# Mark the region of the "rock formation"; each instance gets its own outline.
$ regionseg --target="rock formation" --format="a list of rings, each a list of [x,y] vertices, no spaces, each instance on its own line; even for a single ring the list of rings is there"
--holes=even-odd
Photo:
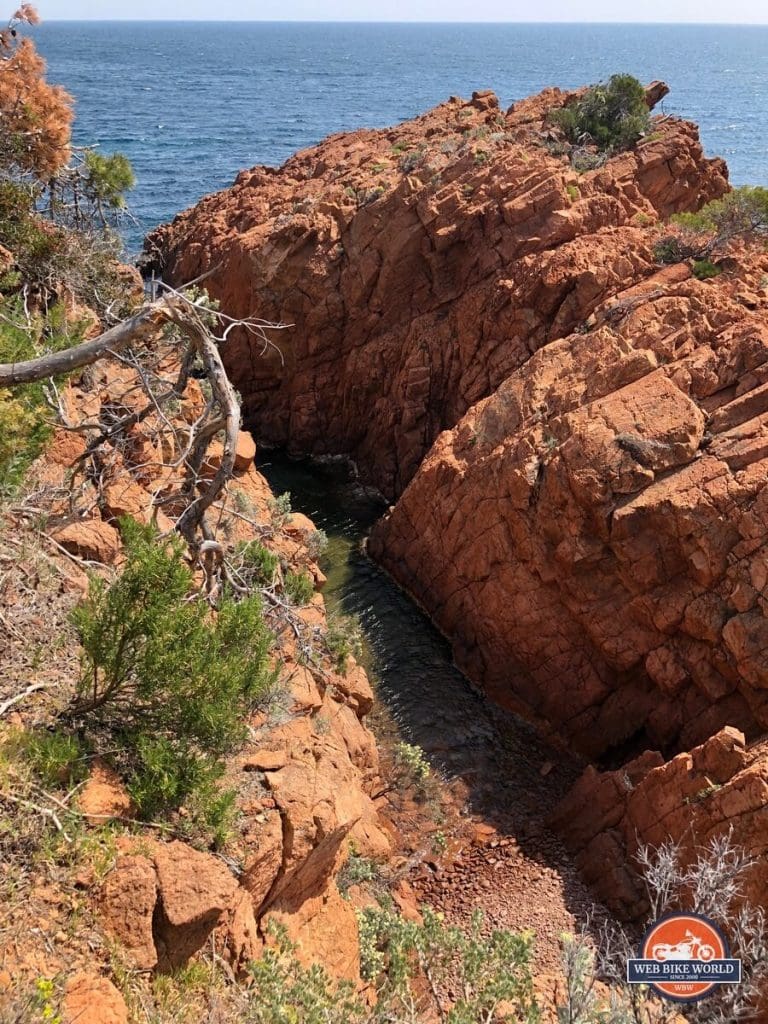
[[[256,168],[155,233],[148,242],[154,264],[175,284],[208,271],[207,288],[229,308],[292,324],[264,359],[257,339],[233,336],[226,358],[255,432],[266,441],[302,452],[351,454],[364,477],[397,501],[370,536],[370,551],[423,606],[450,640],[459,666],[495,700],[535,721],[550,739],[623,768],[614,772],[589,769],[553,817],[598,893],[621,916],[639,917],[643,893],[631,866],[638,843],[675,838],[693,855],[695,843],[735,826],[737,842],[764,856],[765,755],[747,750],[740,730],[752,738],[768,729],[768,616],[768,257],[761,246],[734,246],[714,279],[699,281],[686,263],[661,268],[653,253],[665,218],[722,195],[728,187],[724,163],[704,158],[694,125],[663,116],[634,150],[578,175],[546,123],[547,111],[573,97],[551,89],[502,113],[492,93],[451,101],[396,129],[335,136],[276,169]],[[765,902],[762,868],[750,880],[752,898]],[[666,89],[655,82],[647,91],[651,107]]]
[[[579,327],[606,298],[653,274],[651,234],[638,226],[679,211],[693,209],[726,191],[728,174],[722,161],[705,159],[693,124],[660,117],[647,141],[596,170],[579,175],[561,155],[544,120],[549,109],[565,104],[573,95],[549,89],[502,112],[493,93],[476,93],[469,103],[456,98],[397,128],[338,135],[293,157],[279,170],[262,167],[241,173],[231,189],[208,198],[150,236],[146,247],[156,268],[176,285],[210,271],[204,286],[234,315],[254,314],[291,325],[269,351],[251,334],[232,335],[225,354],[228,370],[243,397],[246,420],[262,440],[303,453],[347,452],[358,462],[362,476],[392,497],[403,491],[438,432],[453,425],[471,405],[491,393],[537,349]],[[665,91],[657,82],[648,90],[651,102]]]
[[[583,329],[545,347],[437,441],[415,479],[372,537],[371,549],[429,611],[453,642],[459,664],[497,700],[522,711],[589,756],[655,747],[674,751],[693,746],[727,723],[754,732],[768,727],[765,595],[768,548],[766,457],[768,353],[766,254],[758,247],[734,256],[721,277],[701,283],[683,266],[665,269],[600,304]]]

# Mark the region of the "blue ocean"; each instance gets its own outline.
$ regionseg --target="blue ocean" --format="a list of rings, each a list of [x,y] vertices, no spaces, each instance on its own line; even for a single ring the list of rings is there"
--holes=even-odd
[[[768,184],[768,27],[605,25],[99,22],[49,22],[34,30],[34,36],[49,65],[49,79],[65,86],[77,98],[76,142],[127,153],[139,179],[130,203],[138,224],[125,227],[128,248],[138,250],[143,233],[206,194],[229,184],[240,169],[259,163],[278,165],[296,150],[314,144],[330,133],[366,126],[385,126],[413,116],[455,94],[469,96],[474,89],[493,88],[505,105],[549,85],[572,87],[605,79],[615,71],[630,72],[645,81],[662,77],[673,88],[662,109],[698,121],[707,154],[726,157],[734,184]]]

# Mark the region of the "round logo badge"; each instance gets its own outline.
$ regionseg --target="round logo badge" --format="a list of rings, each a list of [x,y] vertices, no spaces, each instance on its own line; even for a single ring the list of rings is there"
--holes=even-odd
[[[722,933],[709,919],[693,913],[675,913],[662,918],[651,927],[642,943],[640,954],[643,959],[671,965],[677,963],[682,968],[690,963],[694,979],[697,965],[729,959],[728,945]],[[676,980],[653,980],[652,987],[665,997],[680,1001],[698,1000],[710,994],[717,987],[718,981]]]

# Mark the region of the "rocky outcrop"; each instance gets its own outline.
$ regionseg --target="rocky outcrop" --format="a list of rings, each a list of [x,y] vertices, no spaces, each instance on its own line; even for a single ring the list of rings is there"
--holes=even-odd
[[[699,746],[666,762],[658,753],[649,752],[613,772],[600,773],[590,766],[557,809],[550,823],[564,836],[584,875],[600,899],[621,918],[639,920],[645,916],[647,905],[636,858],[640,846],[655,848],[671,841],[679,846],[682,866],[691,865],[713,838],[730,836],[731,843],[754,860],[742,879],[743,900],[754,907],[768,908],[768,751],[764,743],[747,750],[742,733],[727,727]]]
[[[664,269],[598,305],[580,330],[546,346],[438,440],[406,492],[371,537],[371,551],[426,608],[453,643],[458,664],[498,702],[517,709],[589,756],[623,755],[650,747],[673,752],[698,744],[726,724],[754,733],[768,727],[766,659],[768,559],[768,289],[768,258],[760,246],[732,254],[721,276],[701,283],[683,265]]]
[[[85,889],[97,924],[119,948],[126,965],[139,971],[172,972],[212,943],[239,975],[270,940],[269,921],[279,920],[305,963],[321,962],[331,974],[358,982],[357,921],[352,905],[341,898],[334,879],[352,844],[363,856],[384,860],[390,852],[389,834],[370,795],[380,789],[377,745],[364,720],[374,700],[366,674],[351,656],[343,673],[322,645],[327,620],[322,595],[316,591],[308,604],[290,609],[290,616],[265,613],[274,638],[271,652],[277,676],[272,702],[248,718],[248,743],[228,760],[222,785],[236,793],[237,822],[226,848],[227,860],[179,841],[160,842],[161,830],[119,840],[116,863],[98,885],[85,865],[77,887]],[[66,565],[85,563],[95,572],[105,574],[123,560],[120,519],[127,515],[165,530],[173,529],[165,510],[174,506],[164,499],[179,486],[180,473],[153,415],[139,417],[124,444],[103,443],[95,454],[98,474],[83,473],[77,486],[69,486],[87,446],[83,435],[59,429],[30,473],[30,483],[49,512],[47,529],[57,551],[67,552]],[[255,444],[243,431],[237,443],[235,470],[217,519],[218,535],[232,559],[239,545],[257,538],[274,553],[282,574],[292,571],[311,575],[319,587],[325,579],[309,552],[316,528],[305,515],[278,513],[268,484],[254,466]],[[132,366],[102,362],[60,392],[69,425],[82,421],[110,423],[115,413],[137,412],[143,403]],[[105,760],[96,758],[75,802],[85,822],[100,829],[109,819],[130,820],[137,813],[120,779]],[[194,380],[173,412],[181,429],[197,420],[206,400]],[[181,808],[168,831],[182,833],[187,809]],[[51,953],[46,960],[50,974],[68,971]],[[209,455],[212,472],[220,455],[213,445]],[[88,588],[83,574],[76,593]],[[196,565],[197,579],[203,586],[203,570]],[[73,679],[58,680],[63,692]],[[163,366],[174,377],[177,366]]]
[[[476,93],[468,103],[456,98],[394,129],[338,135],[293,157],[279,170],[261,167],[240,174],[231,190],[209,197],[149,237],[146,248],[156,267],[175,285],[207,271],[206,287],[231,315],[256,315],[292,326],[272,337],[274,348],[249,334],[233,334],[224,354],[228,370],[243,398],[246,418],[261,439],[304,453],[346,452],[358,462],[362,475],[390,495],[400,494],[440,430],[454,425],[470,406],[490,394],[539,348],[581,326],[599,305],[631,284],[653,276],[652,233],[639,226],[678,211],[694,209],[727,189],[727,171],[721,160],[705,160],[694,125],[667,117],[656,120],[649,139],[594,171],[578,174],[558,152],[545,115],[574,95],[554,89],[501,111],[493,93]],[[664,86],[654,82],[649,101],[664,93]]]

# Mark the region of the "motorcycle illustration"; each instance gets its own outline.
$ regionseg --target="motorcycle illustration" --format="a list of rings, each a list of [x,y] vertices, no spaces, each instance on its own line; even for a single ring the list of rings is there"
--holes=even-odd
[[[696,959],[707,962],[715,958],[716,953],[713,947],[688,930],[684,940],[675,944],[665,943],[658,943],[653,946],[651,952],[652,958],[658,961],[677,960],[691,960]]]

